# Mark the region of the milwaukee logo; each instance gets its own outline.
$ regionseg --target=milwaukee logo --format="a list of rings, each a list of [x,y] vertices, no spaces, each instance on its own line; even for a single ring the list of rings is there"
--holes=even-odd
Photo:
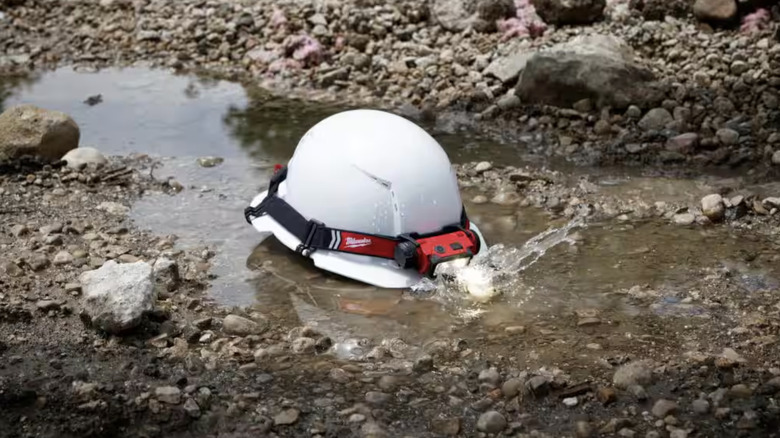
[[[351,237],[347,237],[344,245],[348,248],[352,248],[363,247],[371,245],[372,243],[371,239],[367,238],[362,238],[358,239]]]

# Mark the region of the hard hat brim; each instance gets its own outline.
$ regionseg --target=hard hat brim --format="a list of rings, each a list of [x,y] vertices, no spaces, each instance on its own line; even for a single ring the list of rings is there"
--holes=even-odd
[[[410,288],[422,280],[422,275],[412,269],[402,269],[392,260],[377,257],[324,250],[317,250],[309,256],[316,267],[348,278],[382,288]],[[267,236],[271,234],[289,249],[294,251],[302,242],[269,215],[265,215],[252,219],[252,226],[259,232]],[[469,227],[477,234],[480,241],[479,254],[486,250],[487,245],[479,228],[472,222]],[[267,195],[267,190],[257,195],[252,201],[250,205],[254,207],[260,204]],[[284,199],[287,193],[286,181],[282,181],[279,185],[277,195]]]

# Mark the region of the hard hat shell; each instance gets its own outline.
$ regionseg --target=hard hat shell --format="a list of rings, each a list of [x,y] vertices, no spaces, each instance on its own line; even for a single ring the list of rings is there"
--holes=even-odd
[[[329,227],[376,235],[395,236],[406,233],[430,233],[460,222],[463,207],[455,173],[444,150],[425,130],[405,118],[384,111],[360,109],[341,112],[321,120],[304,134],[288,164],[287,177],[279,186],[277,194],[307,219],[316,219]],[[392,260],[362,255],[323,250],[317,250],[310,255],[316,267],[379,287],[400,288],[410,287],[420,281],[421,275],[413,269],[402,269]],[[262,233],[271,233],[288,248],[294,249],[302,242],[268,214],[252,220],[252,225]],[[487,247],[476,225],[469,224],[480,240],[480,251]],[[251,207],[257,206],[268,195],[266,190],[252,200]]]

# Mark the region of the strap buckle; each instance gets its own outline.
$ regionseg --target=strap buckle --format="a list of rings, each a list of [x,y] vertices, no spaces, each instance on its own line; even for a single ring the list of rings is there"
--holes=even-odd
[[[266,196],[257,206],[253,207],[250,206],[245,208],[244,215],[247,222],[251,224],[252,219],[261,216],[266,206],[270,201],[271,198],[276,195],[280,183],[286,178],[288,169],[287,166],[276,165],[270,179]]]
[[[311,247],[312,242],[314,237],[316,233],[319,228],[324,226],[323,223],[314,219],[309,219],[307,226],[306,237],[305,241],[300,244],[296,247],[295,252],[302,255],[306,257],[310,256],[316,249]]]

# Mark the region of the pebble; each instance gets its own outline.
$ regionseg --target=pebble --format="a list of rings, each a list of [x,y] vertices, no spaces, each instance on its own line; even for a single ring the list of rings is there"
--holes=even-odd
[[[480,162],[476,165],[475,170],[478,173],[482,173],[491,169],[492,169],[493,165],[489,162],[485,161],[481,161],[483,162]]]
[[[691,213],[682,213],[674,215],[673,221],[677,225],[681,225],[685,226],[690,225],[694,223],[696,219],[695,215]]]
[[[181,399],[181,391],[179,388],[171,386],[166,386],[164,387],[159,387],[155,389],[155,396],[160,402],[174,405],[180,403]]]
[[[498,372],[495,368],[489,368],[481,371],[478,377],[479,382],[483,383],[487,383],[494,386],[497,385],[500,379],[500,376]]]
[[[724,217],[725,209],[723,198],[718,194],[712,194],[704,197],[701,201],[702,212],[707,218],[714,222],[720,221]]]
[[[617,400],[617,395],[614,389],[610,388],[603,388],[598,389],[596,393],[596,397],[598,401],[604,405],[609,405]]]
[[[274,425],[276,426],[291,425],[297,422],[300,414],[299,410],[292,408],[283,410],[274,417]]]
[[[199,418],[201,415],[201,410],[199,406],[195,400],[191,398],[187,398],[183,406],[184,411],[192,418]]]
[[[739,133],[733,129],[725,128],[721,128],[716,132],[716,136],[722,145],[731,146],[737,144],[739,140]]]
[[[562,403],[566,406],[570,408],[577,406],[579,401],[577,397],[571,397],[567,398],[563,398]]]
[[[647,385],[652,383],[653,376],[650,361],[634,361],[621,366],[615,373],[613,377],[613,384],[620,389],[627,389],[632,386],[637,385]]]
[[[37,302],[36,303],[36,308],[37,308],[42,311],[47,312],[53,310],[58,310],[60,307],[60,303],[56,301],[52,300],[41,300]]]
[[[502,386],[502,392],[506,398],[513,398],[519,394],[523,384],[521,380],[516,378],[511,378],[506,381]]]
[[[223,331],[226,333],[231,335],[244,336],[255,334],[260,334],[264,331],[265,327],[252,320],[236,315],[229,315],[223,319]]]
[[[314,339],[307,337],[301,337],[294,340],[291,345],[291,350],[296,354],[304,354],[313,353],[315,349],[316,342]]]
[[[414,371],[422,373],[430,371],[433,369],[433,358],[429,355],[425,354],[415,359],[413,366]]]
[[[583,421],[581,420],[576,422],[575,427],[575,436],[578,438],[592,438],[595,434],[595,430],[592,425],[587,421]]]
[[[658,399],[655,403],[652,409],[652,414],[657,417],[662,419],[669,415],[677,411],[678,406],[676,402],[664,399]]]
[[[368,404],[373,405],[379,406],[384,405],[388,403],[390,399],[390,395],[385,393],[374,391],[370,391],[365,394],[365,399]]]
[[[74,259],[73,255],[66,251],[59,251],[55,256],[53,260],[53,264],[59,266],[63,265],[70,264]]]
[[[674,119],[671,113],[666,108],[653,108],[639,121],[638,126],[645,130],[661,130],[665,128],[667,124],[673,121]]]
[[[456,417],[451,417],[449,418],[434,418],[431,422],[431,428],[433,432],[440,435],[449,436],[457,436],[461,429],[461,420]]]
[[[504,430],[507,426],[507,421],[504,416],[495,410],[491,410],[480,415],[477,422],[477,429],[482,432],[491,433],[498,433]]]
[[[386,375],[381,377],[377,382],[377,386],[384,391],[391,392],[395,391],[400,384],[400,380],[398,377]]]
[[[710,409],[710,405],[708,401],[703,399],[697,399],[692,402],[692,408],[695,413],[699,415],[704,415],[708,413]]]
[[[772,164],[776,165],[780,165],[780,150],[778,150],[774,152],[771,159]]]

